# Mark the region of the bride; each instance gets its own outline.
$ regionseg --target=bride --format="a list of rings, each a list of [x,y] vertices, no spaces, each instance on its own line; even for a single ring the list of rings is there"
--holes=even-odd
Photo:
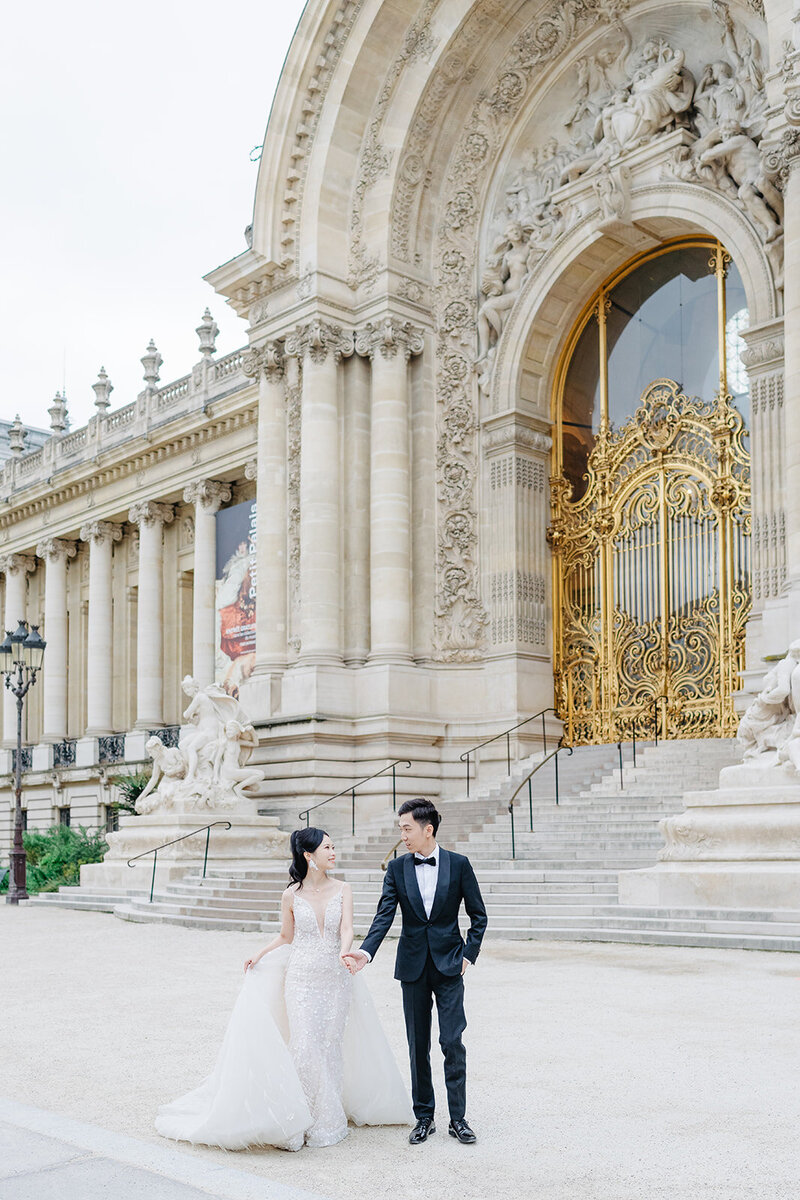
[[[165,1137],[233,1149],[266,1144],[292,1150],[333,1145],[348,1135],[348,1118],[357,1125],[410,1124],[409,1098],[365,984],[344,967],[339,956],[351,949],[353,937],[353,903],[351,887],[328,876],[336,861],[332,839],[320,828],[296,830],[291,837],[290,885],[281,898],[281,931],[266,948],[245,963],[245,980],[237,1000],[212,1074],[197,1089],[159,1109],[155,1128]]]

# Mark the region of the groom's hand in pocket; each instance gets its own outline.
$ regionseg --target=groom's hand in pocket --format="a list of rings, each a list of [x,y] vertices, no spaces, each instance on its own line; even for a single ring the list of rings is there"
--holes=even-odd
[[[355,949],[341,955],[341,960],[349,972],[353,975],[365,967],[370,961],[370,957],[363,951],[359,949]]]
[[[463,958],[462,961],[462,967],[461,972],[462,978],[466,974],[468,967],[472,965],[469,959]]]

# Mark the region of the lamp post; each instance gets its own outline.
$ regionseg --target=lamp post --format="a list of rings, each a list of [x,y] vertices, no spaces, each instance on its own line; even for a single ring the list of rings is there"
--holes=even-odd
[[[7,631],[5,640],[0,645],[0,671],[4,677],[6,686],[17,699],[17,744],[15,766],[15,812],[13,848],[10,855],[11,873],[7,903],[16,904],[21,900],[29,898],[26,888],[26,854],[23,843],[21,794],[22,790],[22,723],[23,701],[30,687],[36,682],[37,674],[42,667],[46,643],[42,638],[36,625],[29,627],[26,621],[20,620],[16,632]]]

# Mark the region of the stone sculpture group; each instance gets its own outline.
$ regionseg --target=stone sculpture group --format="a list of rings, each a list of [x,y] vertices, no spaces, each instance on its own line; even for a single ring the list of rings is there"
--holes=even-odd
[[[158,736],[152,736],[145,745],[154,765],[150,780],[136,802],[137,813],[146,814],[162,808],[185,812],[199,810],[229,810],[249,801],[246,790],[264,779],[264,772],[247,763],[258,741],[254,728],[238,702],[215,683],[202,688],[188,675],[181,685],[191,702],[183,715],[188,724],[177,747],[167,747]]]
[[[766,673],[761,691],[742,717],[737,736],[744,753],[744,764],[760,767],[783,765],[793,774],[800,774],[800,639],[791,644],[785,657]]]
[[[703,184],[731,197],[744,209],[766,243],[779,277],[782,269],[783,197],[767,170],[761,140],[766,128],[766,105],[760,47],[746,29],[734,23],[725,0],[712,0],[711,11],[720,29],[723,54],[706,66],[698,83],[686,66],[686,54],[662,38],[648,38],[637,50],[617,4],[609,6],[610,25],[619,35],[616,41],[579,61],[575,101],[564,123],[564,145],[551,135],[541,148],[531,148],[505,188],[505,209],[495,217],[495,230],[480,283],[477,371],[480,389],[488,393],[493,371],[496,347],[510,313],[534,265],[569,227],[567,186],[584,177],[591,180],[601,220],[624,220],[627,205],[625,156],[663,134],[680,129],[687,132],[669,168],[674,177]]]

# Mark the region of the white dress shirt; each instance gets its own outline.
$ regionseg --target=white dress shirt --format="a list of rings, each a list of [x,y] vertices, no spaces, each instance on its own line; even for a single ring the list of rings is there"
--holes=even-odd
[[[435,858],[435,865],[424,863],[414,867],[416,880],[419,887],[426,916],[430,918],[435,896],[439,871],[439,847],[437,843],[429,857]]]

